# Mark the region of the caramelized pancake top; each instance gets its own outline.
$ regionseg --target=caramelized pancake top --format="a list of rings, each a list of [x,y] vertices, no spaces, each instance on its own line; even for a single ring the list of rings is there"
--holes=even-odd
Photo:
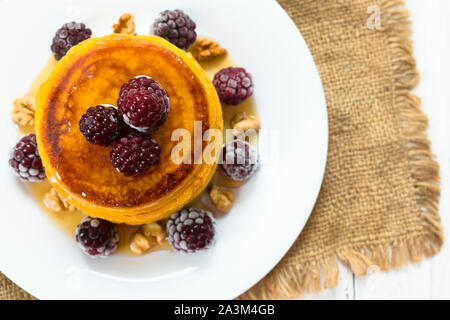
[[[222,117],[220,104],[212,84],[204,72],[194,59],[160,38],[149,36],[110,35],[105,37],[87,40],[72,49],[57,65],[49,79],[40,89],[37,100],[38,106],[36,128],[40,152],[50,182],[72,202],[88,214],[117,222],[137,224],[156,220],[167,216],[198,195],[208,182],[216,168],[216,164],[175,164],[171,158],[172,149],[179,141],[171,141],[173,131],[180,128],[189,130],[194,144],[194,121],[201,121],[203,132],[211,128],[223,129]],[[104,104],[116,105],[121,85],[138,75],[147,75],[159,82],[168,93],[170,101],[170,110],[166,122],[152,136],[162,148],[161,163],[151,168],[144,174],[131,177],[122,176],[109,162],[110,148],[89,144],[79,130],[79,120],[89,107]]]

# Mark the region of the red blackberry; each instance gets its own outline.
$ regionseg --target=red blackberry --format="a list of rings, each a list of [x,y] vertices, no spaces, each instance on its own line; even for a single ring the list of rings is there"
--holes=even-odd
[[[87,111],[81,118],[79,124],[80,130],[89,143],[96,144],[104,146],[108,146],[118,139],[124,130],[125,126],[119,111],[112,106],[99,105],[95,107],[90,107]]]
[[[39,153],[36,140],[36,137],[34,133],[22,136],[19,141],[15,146],[12,151],[9,158],[9,164],[14,170],[17,176],[23,181],[34,182],[38,182],[42,181],[45,177],[45,173]]]
[[[86,216],[76,228],[76,240],[83,252],[92,257],[106,257],[116,251],[119,241],[119,234],[116,225],[108,221],[94,218]]]
[[[90,29],[86,27],[84,23],[70,22],[65,24],[59,29],[57,31],[54,37],[52,42],[51,49],[54,54],[56,60],[60,60],[69,50],[70,48],[87,39],[91,37],[92,33]]]
[[[249,97],[253,94],[253,83],[251,75],[243,68],[238,68],[231,67],[220,70],[214,77],[213,83],[221,101],[226,104],[233,105],[237,105]]]
[[[131,176],[143,173],[153,165],[159,164],[160,160],[161,148],[156,142],[146,135],[133,133],[113,143],[110,154],[110,160],[113,166],[121,173],[126,176]]]
[[[162,88],[158,82],[147,76],[138,76],[123,85],[120,91],[118,102],[119,109],[123,116],[124,121],[131,127],[141,132],[155,132],[166,120],[170,107],[169,98],[167,92]]]
[[[197,35],[195,30],[196,26],[195,22],[186,14],[180,9],[172,11],[168,10],[162,11],[152,25],[152,33],[167,40],[181,49],[186,50],[196,41]]]
[[[212,242],[215,234],[214,219],[210,212],[195,208],[190,208],[177,212],[170,217],[167,224],[167,232],[169,240],[175,250],[187,253],[193,253],[200,250],[207,249]]]
[[[237,181],[242,181],[251,178],[258,168],[259,164],[259,157],[256,149],[245,141],[237,139],[223,146],[222,155],[222,162],[220,165],[222,172],[231,179]]]

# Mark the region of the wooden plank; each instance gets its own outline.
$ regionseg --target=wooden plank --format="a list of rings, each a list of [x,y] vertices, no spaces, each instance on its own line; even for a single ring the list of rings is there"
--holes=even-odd
[[[450,68],[449,56],[450,50],[450,22],[447,17],[450,12],[450,2],[446,0],[429,1],[409,0],[408,4],[412,10],[414,38],[416,46],[415,51],[416,57],[422,77],[422,81],[417,89],[417,93],[422,99],[422,108],[429,118],[430,126],[428,131],[429,137],[433,144],[432,149],[438,158],[441,166],[442,190],[440,211],[447,240],[450,236],[450,216],[446,213],[450,211],[449,166],[449,148],[450,144],[448,127],[449,121],[450,93],[450,84],[449,80]],[[440,254],[431,260],[430,281],[431,299],[437,299],[450,298],[450,276],[448,272],[450,265],[450,252],[445,244]]]
[[[339,279],[338,286],[329,290],[325,290],[317,294],[306,295],[306,300],[354,300],[354,281],[352,272],[346,267],[339,263],[340,272],[339,273]]]
[[[419,44],[417,48],[417,58],[421,64],[421,69],[423,76],[418,92],[422,98],[424,111],[429,115],[430,124],[429,137],[433,143],[433,151],[438,157],[441,167],[442,189],[440,211],[446,239],[450,239],[450,215],[446,214],[450,211],[449,151],[450,139],[449,123],[450,97],[450,63],[449,59],[450,49],[450,22],[447,17],[450,12],[450,0],[429,1],[425,3],[419,0],[411,0],[411,9],[416,16],[414,32]],[[445,243],[441,253],[431,261],[431,299],[450,299],[450,251]]]

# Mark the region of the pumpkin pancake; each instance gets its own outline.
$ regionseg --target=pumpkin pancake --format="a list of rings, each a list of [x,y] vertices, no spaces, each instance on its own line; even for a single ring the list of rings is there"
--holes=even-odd
[[[179,142],[170,140],[175,129],[185,129],[191,133],[191,159],[194,159],[194,121],[201,121],[202,132],[211,129],[223,130],[221,105],[214,87],[204,71],[192,57],[163,39],[155,36],[114,35],[89,39],[72,48],[57,64],[49,78],[42,86],[37,94],[36,132],[40,155],[50,183],[72,204],[90,216],[104,219],[117,223],[136,225],[160,220],[180,209],[200,194],[208,184],[216,169],[217,161],[211,164],[174,163],[171,157],[172,149]],[[143,174],[126,178],[112,166],[109,160],[110,148],[89,144],[79,129],[79,120],[89,107],[104,104],[116,105],[121,85],[138,75],[147,75],[159,82],[169,95],[170,109],[166,122],[152,136],[162,148],[160,164],[151,168]],[[208,132],[202,144],[202,150],[208,147]]]

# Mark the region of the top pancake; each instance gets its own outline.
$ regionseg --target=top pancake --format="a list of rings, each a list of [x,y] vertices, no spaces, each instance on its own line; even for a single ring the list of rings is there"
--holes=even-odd
[[[39,91],[37,99],[36,130],[40,152],[50,182],[76,206],[91,215],[113,221],[134,224],[146,223],[165,217],[185,204],[200,193],[209,181],[216,168],[216,164],[174,164],[171,158],[172,148],[179,142],[171,140],[172,132],[179,128],[187,129],[191,134],[193,146],[194,121],[202,121],[203,132],[211,128],[222,130],[223,123],[220,104],[213,86],[205,73],[193,58],[161,38],[150,36],[114,35],[90,39],[74,47],[57,65],[51,76]],[[110,148],[89,144],[79,129],[79,121],[88,108],[101,104],[116,105],[121,85],[138,75],[147,75],[159,82],[168,93],[170,101],[170,110],[166,122],[152,136],[162,148],[161,163],[151,168],[144,174],[131,177],[122,176],[109,162]]]

